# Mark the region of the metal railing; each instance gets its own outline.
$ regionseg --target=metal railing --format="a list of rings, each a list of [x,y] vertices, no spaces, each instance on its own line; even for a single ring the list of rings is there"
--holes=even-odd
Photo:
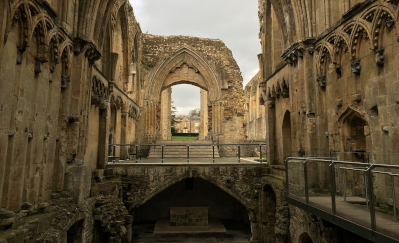
[[[220,151],[221,148],[232,147],[237,149],[229,153],[235,153],[235,156],[227,156],[230,157],[237,157],[237,162],[241,164],[241,160],[245,157],[256,157],[254,156],[245,156],[245,154],[252,153],[247,151],[242,158],[242,147],[246,146],[259,147],[259,162],[262,163],[266,162],[267,160],[263,158],[262,149],[266,144],[258,143],[260,144],[254,143],[226,144],[203,144],[199,143],[191,144],[157,144],[151,143],[153,144],[109,144],[110,149],[111,147],[112,154],[109,158],[111,162],[115,163],[119,157],[117,154],[117,148],[120,147],[119,153],[121,153],[122,149],[127,147],[130,149],[135,148],[134,159],[135,163],[139,163],[139,155],[142,147],[154,147],[152,148],[161,147],[161,163],[164,163],[166,158],[164,153],[166,147],[186,147],[185,154],[186,154],[185,158],[187,163],[190,163],[190,159],[199,157],[193,157],[190,153],[190,147],[206,146],[212,148],[212,163],[215,163],[215,150]],[[254,148],[252,154],[256,153]],[[168,157],[168,159],[173,159],[173,157]],[[155,158],[151,160],[156,160]],[[129,157],[129,153],[127,156]]]
[[[362,199],[364,197],[357,197],[356,194],[363,190],[364,194],[365,204],[369,212],[369,217],[370,221],[362,224],[373,232],[378,231],[376,219],[376,207],[377,201],[374,191],[376,187],[376,175],[382,175],[389,176],[392,189],[391,193],[392,197],[393,217],[396,221],[398,218],[396,204],[395,177],[399,177],[399,174],[391,171],[394,170],[399,170],[399,165],[379,164],[373,164],[368,161],[362,162],[341,161],[332,156],[330,157],[288,157],[285,161],[286,168],[287,194],[288,197],[299,201],[303,201],[306,205],[315,207],[328,212],[335,216],[344,217],[344,212],[337,208],[337,196],[342,196],[344,202],[347,203],[348,184],[348,180],[351,180],[351,185],[354,189],[351,192],[353,198],[358,198]],[[331,198],[330,206],[321,203],[320,196],[324,197]],[[324,173],[325,178],[316,178],[318,173]],[[389,197],[388,190],[384,190],[385,197]],[[346,173],[352,173],[352,177],[348,178]],[[310,177],[309,174],[313,172],[315,176]],[[301,193],[304,188],[304,195]],[[320,186],[328,184],[330,186]],[[389,187],[388,183],[384,186]],[[390,171],[382,171],[384,170],[392,170]],[[358,173],[362,174],[359,177]]]

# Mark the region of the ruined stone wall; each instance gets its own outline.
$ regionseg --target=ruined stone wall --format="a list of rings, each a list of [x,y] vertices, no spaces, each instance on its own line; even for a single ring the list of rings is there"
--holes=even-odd
[[[265,110],[263,104],[260,104],[259,95],[260,89],[261,91],[259,73],[245,86],[245,95],[246,101],[245,105],[246,135],[246,139],[251,140],[265,140],[266,136],[265,117]]]
[[[134,141],[135,127],[131,125],[140,115],[140,108],[135,99],[139,92],[137,88],[140,78],[137,69],[140,56],[140,29],[134,17],[132,8],[127,1],[115,1],[107,8],[98,1],[79,2],[64,0],[60,1],[17,1],[1,2],[0,34],[1,38],[0,53],[0,208],[4,209],[0,218],[0,241],[11,242],[67,242],[68,230],[77,231],[83,242],[91,242],[94,234],[92,213],[95,200],[91,197],[92,187],[92,172],[102,173],[107,161],[111,110],[111,106],[115,106],[119,115],[116,129],[119,133],[119,142]],[[112,31],[105,31],[105,27]],[[120,149],[120,156],[124,155]]]
[[[243,125],[243,102],[242,79],[240,71],[234,59],[230,50],[226,47],[222,41],[209,39],[181,36],[173,36],[169,37],[149,35],[143,35],[143,50],[142,69],[145,87],[145,91],[147,106],[145,106],[146,113],[153,113],[152,109],[147,105],[154,106],[153,102],[159,102],[159,90],[180,83],[187,83],[196,85],[208,91],[209,126],[207,130],[211,129],[215,138],[220,142],[226,141],[233,142],[243,138],[244,134]],[[148,114],[141,122],[141,126],[146,128],[147,134],[155,133],[159,130],[160,124],[158,114]],[[139,136],[145,137],[143,133]],[[159,104],[154,104],[159,107]]]
[[[332,150],[338,158],[344,160],[398,165],[396,143],[398,137],[397,122],[398,101],[396,102],[398,79],[397,74],[398,50],[399,46],[397,40],[398,8],[397,1],[370,1],[327,1],[316,4],[314,10],[307,13],[306,18],[302,20],[304,6],[295,1],[281,1],[260,1],[260,13],[262,53],[259,57],[262,78],[260,98],[265,107],[266,125],[266,142],[268,146],[268,161],[272,164],[283,164],[284,159],[289,155],[302,156],[328,156]],[[376,176],[374,193],[379,206],[392,209],[392,185],[397,189],[399,184],[394,185],[384,176]],[[276,32],[274,19],[265,15],[274,11],[282,34],[286,48],[282,54],[284,62],[276,68],[273,63],[276,58],[273,48],[274,36],[266,34]],[[327,166],[320,166],[311,170],[317,172],[311,177],[323,186]],[[352,195],[362,186],[363,180],[351,173],[350,182],[355,184],[351,190]],[[295,19],[296,31],[289,29],[291,17],[280,18],[288,13]],[[294,229],[308,220],[294,220],[291,225]],[[352,152],[365,152],[369,154],[362,157]],[[294,242],[298,241],[299,233],[295,233],[297,238],[290,239]],[[289,9],[288,2],[294,11],[281,11]],[[305,216],[299,213],[298,219]],[[291,215],[291,220],[295,217],[296,213]],[[299,210],[293,207],[294,213]]]

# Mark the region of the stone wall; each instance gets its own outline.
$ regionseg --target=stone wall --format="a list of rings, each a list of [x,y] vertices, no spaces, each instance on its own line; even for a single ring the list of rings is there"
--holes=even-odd
[[[286,156],[329,156],[332,151],[341,160],[397,165],[397,113],[398,108],[397,95],[399,80],[397,76],[398,48],[398,1],[329,1],[319,2],[308,12],[310,1],[300,5],[297,1],[275,1],[259,0],[260,37],[262,45],[262,53],[259,57],[260,65],[260,92],[258,97],[264,105],[268,161],[277,168],[283,167]],[[298,242],[302,241],[300,229],[308,233],[313,242],[323,242],[332,234],[328,227],[324,228],[318,223],[312,223],[303,211],[290,205],[291,221],[291,242]],[[376,176],[374,193],[378,204],[385,208],[392,208],[392,187],[398,188],[398,185],[393,185],[386,176]],[[321,165],[310,168],[312,184],[327,185],[327,166]],[[299,195],[303,187],[301,166],[291,172]],[[351,183],[364,181],[354,174],[348,178]],[[282,40],[283,45],[282,53],[276,53],[276,44]],[[361,190],[355,184],[352,191]],[[364,157],[358,155],[363,152],[368,153]],[[345,239],[332,239],[339,242]]]
[[[145,87],[145,100],[147,103],[144,110],[145,115],[139,123],[145,128],[139,136],[145,141],[145,134],[151,135],[159,132],[161,125],[159,119],[158,110],[163,107],[169,108],[160,104],[160,91],[165,88],[178,84],[183,83],[193,84],[207,91],[208,123],[207,131],[211,131],[215,140],[219,142],[232,142],[240,140],[244,137],[243,121],[243,102],[242,79],[240,71],[234,59],[230,50],[226,47],[222,41],[218,40],[207,39],[183,36],[169,36],[171,37],[148,35],[143,35],[143,48],[142,71]]]
[[[58,1],[12,1],[1,3],[0,40],[0,206],[2,210],[0,236],[0,242],[66,242],[75,233],[84,242],[91,242],[94,236],[94,221],[92,215],[95,199],[91,196],[94,172],[102,173],[107,161],[108,143],[133,142],[135,138],[135,121],[140,115],[140,108],[137,101],[140,76],[137,63],[140,63],[140,39],[141,31],[128,1],[122,0],[102,4],[98,1],[79,3],[73,1],[62,0]],[[109,134],[114,134],[118,140],[109,141]],[[122,157],[126,154],[121,148],[117,155]],[[115,121],[112,125],[112,115]]]

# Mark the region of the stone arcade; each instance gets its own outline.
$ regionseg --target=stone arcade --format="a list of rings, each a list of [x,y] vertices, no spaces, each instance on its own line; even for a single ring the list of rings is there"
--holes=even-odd
[[[209,217],[241,222],[250,229],[250,242],[398,242],[399,237],[383,238],[376,229],[360,231],[352,224],[341,225],[332,217],[294,200],[290,195],[310,197],[329,189],[329,180],[341,176],[328,174],[328,165],[284,162],[288,156],[336,156],[341,160],[398,165],[399,142],[399,85],[398,0],[258,0],[262,53],[258,55],[260,71],[243,90],[240,72],[231,52],[222,41],[184,36],[165,37],[143,34],[127,0],[0,0],[0,243],[53,242],[97,242],[130,243],[136,225],[142,221],[168,218],[172,206],[209,206]],[[152,143],[157,140],[170,140],[171,86],[182,83],[193,84],[201,89],[201,119],[200,139],[221,144],[257,141],[267,142],[267,164],[238,164],[108,164],[108,157],[114,153],[121,160],[129,159],[129,147],[115,147],[115,153],[109,144],[127,144]],[[372,199],[373,204],[388,212],[398,207],[399,181],[377,176],[367,181],[353,172],[347,176],[343,195]],[[219,146],[220,156],[237,156],[237,150]],[[361,184],[370,184],[374,193],[364,195]],[[310,179],[303,183],[303,172],[309,171]],[[143,147],[142,152],[144,158],[149,150]],[[191,218],[202,222],[198,215]]]

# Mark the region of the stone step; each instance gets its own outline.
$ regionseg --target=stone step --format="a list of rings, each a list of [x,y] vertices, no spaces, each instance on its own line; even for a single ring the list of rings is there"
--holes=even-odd
[[[190,146],[189,151],[201,151],[205,152],[212,151],[212,148],[195,148],[191,147]],[[164,147],[163,151],[187,151],[187,148],[166,148]],[[155,149],[150,149],[153,151],[162,151],[162,148],[157,148]],[[218,148],[213,149],[216,151],[217,149]]]
[[[212,146],[201,146],[201,144],[212,144],[211,141],[197,140],[193,141],[157,141],[157,144],[176,145],[182,145],[180,146],[163,146],[163,154],[164,158],[187,158],[187,144],[194,145],[192,144],[196,144],[199,146],[189,146],[189,154],[190,158],[213,158],[213,150]],[[148,158],[162,158],[162,147],[158,146],[151,146]],[[219,158],[218,148],[215,146],[214,148],[215,158]]]
[[[193,158],[213,158],[212,155],[191,155],[190,153],[190,159]],[[164,155],[164,158],[187,158],[187,155]],[[149,158],[147,159],[160,159],[161,157],[161,155],[151,155],[147,157]],[[220,158],[218,154],[217,156],[215,153],[215,158]]]
[[[178,141],[162,140],[158,140],[157,139],[156,144],[184,144],[182,145],[191,144],[212,144],[212,141],[210,140],[186,140]]]

